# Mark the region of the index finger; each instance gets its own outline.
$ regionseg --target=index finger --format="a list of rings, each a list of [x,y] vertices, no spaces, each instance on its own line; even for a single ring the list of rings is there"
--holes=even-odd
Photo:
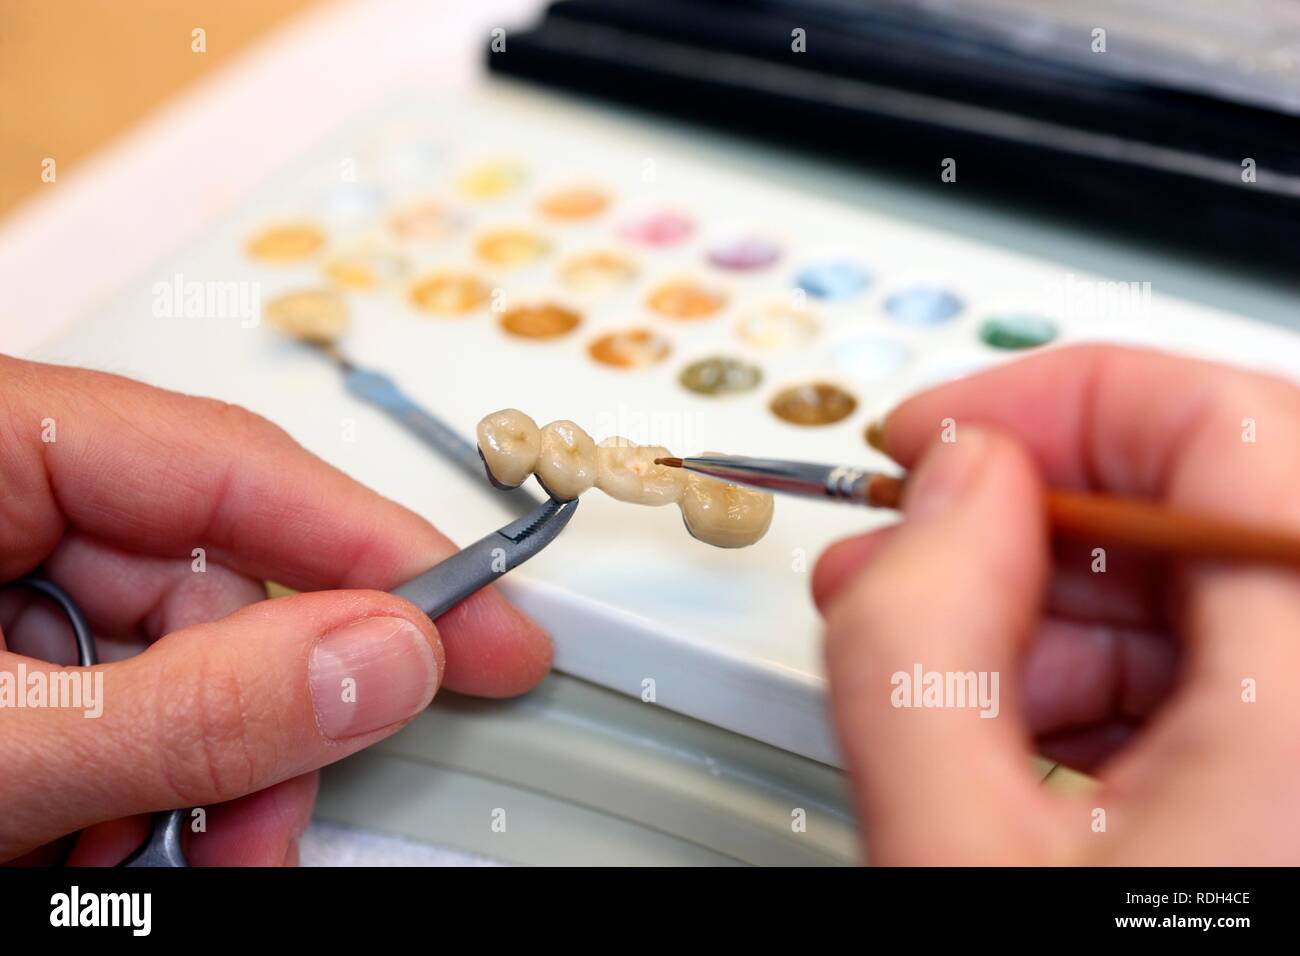
[[[1100,346],[1056,349],[923,393],[900,404],[883,424],[885,451],[910,466],[950,419],[959,439],[963,423],[993,424],[1013,432],[1030,451],[1051,486],[1094,489],[1161,500],[1184,509],[1225,516],[1260,525],[1300,530],[1300,498],[1293,494],[1300,463],[1300,389],[1281,379],[1147,350]],[[1273,568],[1196,566],[1177,609],[1185,632],[1198,650],[1194,674],[1211,682],[1240,680],[1240,675],[1292,667],[1300,652],[1292,631],[1300,609],[1300,581],[1293,572]],[[1235,683],[1222,691],[1236,695]],[[1253,626],[1243,627],[1248,612]]]
[[[195,547],[205,548],[208,560],[260,580],[273,580],[295,589],[364,588],[388,590],[457,550],[454,545],[421,517],[368,489],[302,448],[279,427],[237,406],[162,390],[106,373],[26,362],[0,356],[0,434],[7,436],[0,446],[0,582],[28,573],[49,555],[70,524],[83,534],[128,551],[189,560]],[[471,692],[510,693],[530,687],[548,668],[552,649],[546,635],[489,588],[444,616],[439,626],[448,651],[448,684]]]
[[[172,557],[189,556],[193,547],[206,547],[209,558],[253,577],[271,578],[297,589],[371,586],[418,569],[416,552],[435,556],[451,549],[445,539],[411,512],[369,490],[299,447],[281,428],[235,405],[177,394],[109,374],[5,359],[0,369],[6,384],[3,429],[15,439],[0,446],[0,467],[8,498],[22,505],[0,511],[0,579],[14,578],[44,559],[69,524],[88,535],[137,552]]]
[[[1050,485],[1165,499],[1171,502],[1273,522],[1279,508],[1300,519],[1300,505],[1290,493],[1300,462],[1300,444],[1293,439],[1300,421],[1300,390],[1284,380],[1153,351],[1105,346],[1079,346],[1052,350],[924,392],[900,404],[882,425],[885,450],[903,465],[911,466],[950,418],[959,432],[962,422],[995,424],[1013,433],[1031,451]]]

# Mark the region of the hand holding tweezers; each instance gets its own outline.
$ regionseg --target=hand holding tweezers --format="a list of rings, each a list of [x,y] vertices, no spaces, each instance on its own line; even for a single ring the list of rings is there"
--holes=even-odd
[[[553,541],[575,512],[578,501],[559,502],[552,499],[443,561],[391,592],[413,602],[434,619],[455,605],[535,555]],[[182,830],[189,811],[183,808],[155,812],[150,837],[119,865],[129,867],[188,867],[182,845]],[[70,621],[77,644],[80,667],[90,667],[98,663],[92,629],[80,608],[64,590],[47,579],[33,576],[5,585],[36,591],[55,603]]]
[[[185,867],[189,865],[182,848],[182,830],[188,810],[179,808],[158,812],[153,815],[150,835],[142,845],[118,865],[125,867]],[[37,576],[30,576],[4,586],[28,589],[37,592],[53,602],[64,614],[72,628],[77,645],[79,667],[93,667],[99,663],[92,630],[81,609],[68,593],[48,579]]]

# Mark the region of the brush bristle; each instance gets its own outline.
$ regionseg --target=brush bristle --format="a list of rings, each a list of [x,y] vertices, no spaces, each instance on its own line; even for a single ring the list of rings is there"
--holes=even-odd
[[[661,457],[654,460],[654,464],[678,468],[683,467],[683,459],[676,457]]]

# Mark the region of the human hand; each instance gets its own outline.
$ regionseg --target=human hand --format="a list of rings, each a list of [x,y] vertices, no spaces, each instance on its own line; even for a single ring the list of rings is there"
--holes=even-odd
[[[1099,347],[1053,350],[913,397],[889,414],[882,433],[886,452],[910,470],[902,524],[837,543],[822,556],[814,576],[814,597],[824,612],[832,709],[872,862],[899,864],[1294,864],[1300,856],[1300,597],[1300,574],[1294,569],[1170,562],[1089,540],[1050,540],[1042,509],[1043,484],[1158,499],[1177,507],[1300,531],[1300,390],[1281,380],[1151,352]],[[999,716],[983,720],[974,709],[895,707],[890,677],[919,665],[927,672],[1000,674]],[[1055,793],[1039,785],[1029,759],[1036,739],[1041,753],[1098,775],[1101,789],[1087,795]],[[944,418],[955,424],[955,442],[939,442]],[[1096,548],[1104,549],[1105,571],[1098,571]]]
[[[536,684],[549,668],[552,650],[548,637],[489,587],[432,622],[411,603],[384,593],[456,550],[423,518],[370,491],[305,451],[276,426],[238,407],[166,392],[111,375],[0,358],[0,582],[14,580],[39,566],[79,603],[101,642],[103,713],[95,720],[74,709],[0,707],[0,861],[44,862],[114,864],[140,845],[148,831],[148,810],[207,806],[206,832],[193,834],[186,853],[193,864],[275,864],[295,862],[297,838],[310,820],[319,768],[394,733],[424,708],[440,686],[487,697],[517,694]],[[0,673],[51,674],[76,661],[73,639],[57,613],[22,590],[0,593]],[[265,600],[267,579],[310,593]],[[206,569],[196,574],[195,548],[203,549]],[[343,699],[346,678],[355,680],[355,696]]]

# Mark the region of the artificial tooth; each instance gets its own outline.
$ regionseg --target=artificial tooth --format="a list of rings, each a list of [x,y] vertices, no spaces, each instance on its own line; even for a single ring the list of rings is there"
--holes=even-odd
[[[503,409],[484,417],[476,426],[480,452],[492,481],[502,487],[517,487],[533,472],[550,496],[560,500],[572,500],[594,485],[617,500],[654,507],[677,502],[688,532],[698,540],[716,547],[739,548],[754,544],[768,532],[775,506],[770,494],[654,463],[657,458],[672,457],[667,447],[641,446],[621,437],[608,437],[597,446],[583,429],[568,419],[551,422],[540,430],[531,417],[516,409]]]
[[[567,420],[558,420],[550,423],[541,429],[540,451],[535,470],[539,480],[552,497],[562,500],[575,498],[595,483],[598,469],[596,445],[589,435],[575,423]]]
[[[476,426],[479,450],[492,480],[502,486],[515,488],[527,479],[537,465],[542,443],[542,432],[532,418],[517,409],[504,409],[485,416]]]
[[[625,438],[609,437],[600,442],[596,450],[598,466],[596,486],[617,500],[643,505],[658,506],[680,501],[685,488],[687,473],[681,469],[654,464],[655,458],[671,456],[668,449],[658,446],[640,446]]]
[[[772,518],[774,506],[773,495],[691,473],[686,478],[684,491],[680,504],[686,528],[695,538],[716,547],[737,548],[754,544],[766,533]]]

